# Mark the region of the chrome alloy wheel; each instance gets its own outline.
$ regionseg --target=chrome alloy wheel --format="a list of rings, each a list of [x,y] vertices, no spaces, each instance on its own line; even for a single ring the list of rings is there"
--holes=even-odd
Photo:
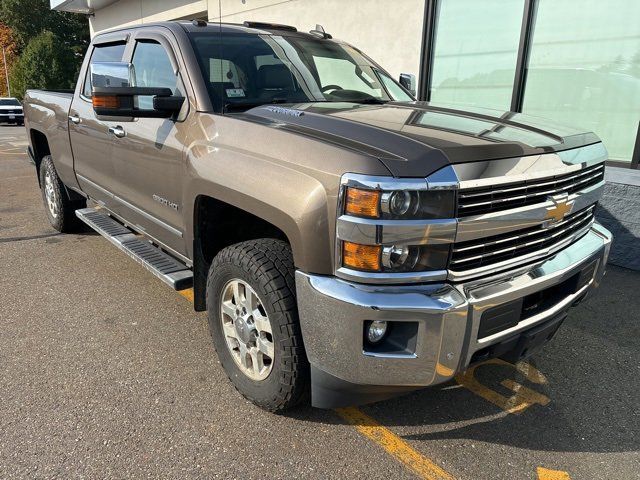
[[[274,346],[271,325],[266,312],[259,297],[249,284],[239,279],[232,279],[225,286],[222,293],[221,310],[221,318],[223,334],[228,348],[236,364],[246,376],[253,380],[259,381],[267,378],[272,369],[274,361]]]
[[[44,187],[45,191],[45,195],[47,202],[49,210],[53,218],[58,218],[58,208],[55,189],[54,188],[53,180],[49,171],[45,172],[45,183]]]

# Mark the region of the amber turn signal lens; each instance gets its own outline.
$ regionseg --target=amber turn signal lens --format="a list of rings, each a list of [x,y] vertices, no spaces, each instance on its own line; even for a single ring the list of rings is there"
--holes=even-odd
[[[380,258],[381,256],[381,246],[377,245],[363,245],[345,241],[343,244],[343,264],[344,266],[360,270],[379,271],[381,266]]]
[[[372,190],[364,190],[348,187],[346,194],[346,213],[360,216],[373,217],[375,218],[379,216],[380,192]]]
[[[117,96],[110,95],[106,96],[93,95],[92,99],[92,103],[94,108],[108,108],[115,109],[119,108],[119,101]]]

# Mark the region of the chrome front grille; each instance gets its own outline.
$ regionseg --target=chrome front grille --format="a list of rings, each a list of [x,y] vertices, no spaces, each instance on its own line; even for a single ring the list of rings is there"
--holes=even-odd
[[[562,221],[548,226],[541,224],[537,226],[499,235],[481,238],[473,241],[457,242],[453,246],[450,264],[450,269],[455,272],[468,271],[497,264],[519,257],[526,259],[526,255],[540,252],[549,254],[571,243],[587,231],[593,222],[595,204],[582,210],[566,216]]]
[[[546,178],[510,183],[497,186],[482,187],[463,189],[459,193],[458,216],[463,217],[485,214],[544,202],[548,196],[560,194],[571,194],[602,182],[604,178],[604,164],[601,163],[578,171]]]

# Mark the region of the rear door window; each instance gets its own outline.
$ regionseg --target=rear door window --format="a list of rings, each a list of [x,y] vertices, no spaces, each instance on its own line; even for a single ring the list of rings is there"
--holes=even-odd
[[[123,56],[126,44],[125,42],[120,42],[118,43],[112,43],[100,45],[96,45],[91,56],[90,64],[97,62],[121,62]],[[90,68],[87,71],[83,88],[83,96],[90,98],[92,94],[92,90]]]

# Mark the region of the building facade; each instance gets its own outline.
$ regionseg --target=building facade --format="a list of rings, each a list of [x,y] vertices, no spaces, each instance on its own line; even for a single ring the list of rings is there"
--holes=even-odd
[[[332,35],[360,47],[397,78],[400,73],[412,73],[418,76],[420,99],[526,113],[586,128],[598,134],[608,148],[612,163],[624,167],[637,167],[640,156],[640,21],[640,1],[634,0],[446,0],[51,0],[51,8],[89,14],[92,34],[108,29],[165,20],[194,19],[240,23],[246,19],[294,25],[301,30],[310,30],[320,23]]]

